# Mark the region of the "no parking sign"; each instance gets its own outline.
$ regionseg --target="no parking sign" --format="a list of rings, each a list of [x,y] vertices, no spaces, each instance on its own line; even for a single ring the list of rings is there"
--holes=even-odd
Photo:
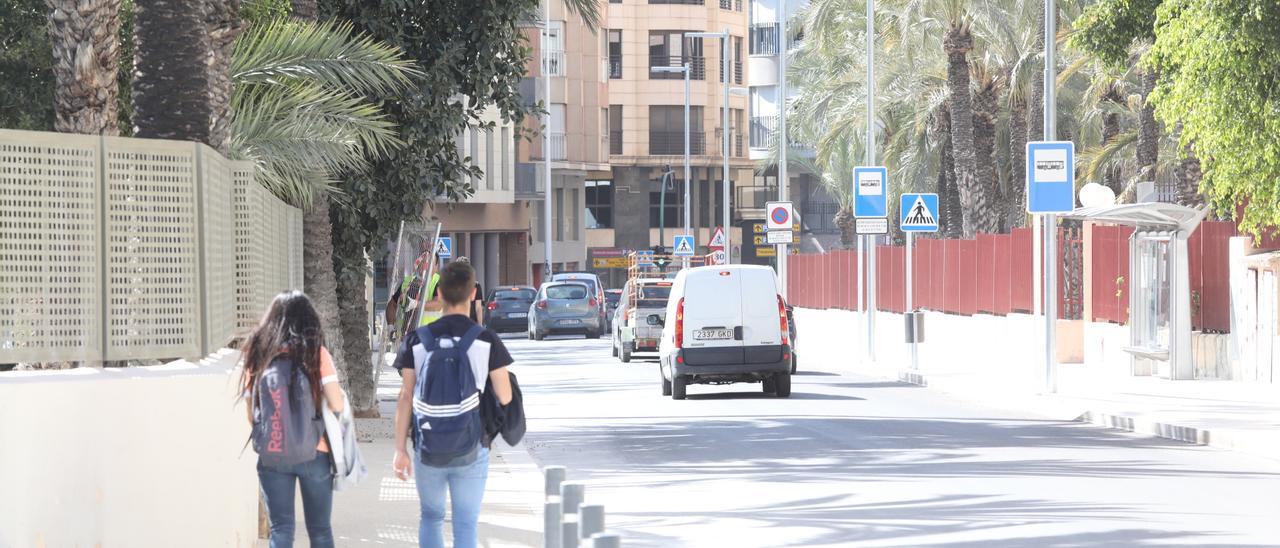
[[[789,232],[793,230],[793,206],[792,202],[768,202],[766,206],[767,218],[767,231],[787,231]]]

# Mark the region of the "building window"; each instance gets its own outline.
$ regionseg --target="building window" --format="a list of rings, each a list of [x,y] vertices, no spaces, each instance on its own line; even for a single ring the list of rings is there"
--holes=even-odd
[[[569,190],[569,201],[566,207],[568,217],[566,223],[570,229],[570,235],[568,239],[571,241],[576,241],[580,240],[580,230],[579,213],[582,209],[581,201],[579,200],[580,194],[579,189],[575,188]]]
[[[548,66],[547,74],[551,76],[565,76],[566,72],[566,58],[564,48],[564,23],[561,21],[551,21],[547,31],[547,56],[545,61]]]
[[[544,242],[545,233],[544,228],[544,224],[542,217],[543,204],[539,201],[529,202],[531,230],[532,235],[531,238],[532,241],[538,243]]]
[[[553,223],[555,226],[555,241],[564,241],[565,210],[564,212],[564,188],[554,188],[554,219]]]
[[[778,38],[780,29],[780,25],[775,22],[770,23],[755,23],[750,26],[749,35],[750,39],[749,46],[749,55],[776,55],[778,52]]]
[[[549,133],[551,159],[554,161],[567,160],[566,132],[566,104],[562,103],[552,103],[550,111],[551,125]]]
[[[608,47],[607,51],[608,59],[608,74],[610,79],[621,79],[623,69],[622,31],[618,29],[610,29],[607,33]]]
[[[699,186],[700,202],[697,207],[700,226],[712,227],[719,226],[722,222],[721,212],[723,205],[723,187],[721,183],[716,181],[700,181]]]
[[[738,85],[743,84],[744,71],[743,64],[743,38],[738,36],[732,37],[733,51],[733,55],[734,83]]]
[[[732,156],[739,157],[744,156],[744,126],[743,119],[744,113],[742,109],[731,109],[731,132]]]
[[[480,165],[479,148],[479,128],[473,128],[469,130],[469,148],[468,152],[469,160],[469,165],[478,167]],[[470,178],[472,190],[480,189],[480,185],[483,181],[477,179],[473,173]]]
[[[650,105],[649,110],[649,155],[684,155],[684,106]],[[689,146],[691,155],[706,155],[706,136],[702,130],[703,106],[691,106],[690,111],[690,123]]]
[[[653,71],[652,67],[661,67],[682,66],[686,64],[690,67],[690,78],[694,80],[705,80],[705,61],[702,38],[684,38],[684,31],[650,31],[649,38],[650,79],[683,79],[683,74],[674,72],[661,72]]]
[[[648,4],[663,4],[686,5],[704,5],[706,0],[648,0]]]
[[[623,109],[622,105],[610,105],[608,109],[609,123],[608,121],[609,132],[608,136],[609,140],[609,151],[611,155],[619,155],[623,154]]]
[[[662,206],[663,191],[650,191],[650,227],[656,228],[661,226],[667,228],[679,228],[683,226],[682,213],[683,181],[672,177],[672,187],[665,191],[665,210]],[[661,183],[661,176],[652,182],[652,188],[658,188]]]
[[[505,126],[501,128],[501,155],[499,162],[503,174],[501,188],[504,191],[510,190],[510,187],[513,175],[510,168],[512,164],[509,163],[510,155],[510,148],[512,141],[509,128]]]
[[[486,147],[484,152],[486,160],[486,168],[485,177],[487,190],[494,190],[496,187],[496,181],[499,175],[495,170],[495,162],[496,150],[494,144],[494,133],[492,128],[485,129]]]
[[[585,184],[586,227],[590,229],[613,228],[612,217],[613,188],[612,181],[604,180],[597,181],[587,180]]]
[[[600,109],[600,156],[607,159],[609,149],[610,129],[609,108],[605,107]]]

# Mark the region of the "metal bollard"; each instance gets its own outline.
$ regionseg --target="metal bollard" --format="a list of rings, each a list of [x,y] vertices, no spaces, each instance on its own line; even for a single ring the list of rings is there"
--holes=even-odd
[[[545,480],[545,496],[559,496],[561,491],[561,484],[566,480],[566,469],[562,466],[548,466],[544,468]]]
[[[564,482],[561,486],[562,511],[564,515],[577,514],[579,506],[584,502],[585,492],[585,484],[581,482]]]
[[[621,536],[615,533],[598,533],[591,537],[592,543],[591,548],[621,548]]]
[[[580,537],[584,539],[589,539],[595,534],[604,532],[605,526],[605,509],[603,505],[597,504],[584,504],[579,507],[578,515],[579,519]]]
[[[580,538],[578,532],[578,522],[575,516],[567,515],[562,524],[562,548],[579,548]]]
[[[560,502],[544,502],[544,548],[563,548],[562,539],[562,507]]]

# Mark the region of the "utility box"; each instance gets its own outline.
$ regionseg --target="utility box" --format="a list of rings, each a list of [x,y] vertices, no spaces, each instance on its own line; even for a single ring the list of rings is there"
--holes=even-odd
[[[919,311],[904,313],[905,329],[905,343],[921,343],[925,341],[924,332],[924,313]]]

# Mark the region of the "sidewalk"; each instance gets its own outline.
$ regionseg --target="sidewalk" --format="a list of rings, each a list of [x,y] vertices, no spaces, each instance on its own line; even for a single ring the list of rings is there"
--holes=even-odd
[[[360,447],[370,473],[357,487],[334,493],[332,524],[337,546],[384,546],[417,547],[419,506],[416,489],[412,480],[405,482],[396,478],[392,469],[394,405],[399,389],[399,378],[393,369],[386,367],[381,375],[378,391],[382,419],[357,419]],[[543,479],[540,471],[523,446],[510,447],[499,439],[493,445],[479,530],[480,546],[488,548],[537,547],[542,545],[541,503],[543,498]],[[296,504],[297,544],[302,545],[306,536],[300,498]],[[446,544],[451,544],[449,517],[446,521]],[[257,547],[268,547],[267,540],[258,540]]]
[[[1044,394],[1044,364],[1042,356],[1029,355],[1015,363],[982,363],[971,360],[938,358],[950,354],[962,355],[974,349],[943,350],[935,342],[928,359],[921,359],[919,371],[911,371],[898,350],[880,352],[880,364],[852,363],[852,371],[919,384],[961,397],[1059,419],[1083,421],[1134,432],[1218,447],[1273,459],[1280,460],[1280,386],[1217,380],[1172,381],[1153,377],[1132,377],[1126,371],[1104,370],[1079,364],[1059,365],[1057,394]],[[847,346],[852,331],[857,330],[857,317],[853,312],[797,309],[798,340],[797,355],[801,357],[801,369],[811,356],[860,355]],[[901,344],[901,323],[882,322],[879,331],[894,331],[893,343],[879,337],[881,344]]]

